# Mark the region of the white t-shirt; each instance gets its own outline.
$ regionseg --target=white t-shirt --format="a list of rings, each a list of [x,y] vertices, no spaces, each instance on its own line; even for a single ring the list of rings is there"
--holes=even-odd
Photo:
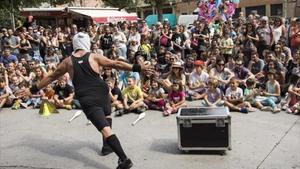
[[[113,36],[113,41],[117,48],[127,47],[126,46],[126,44],[127,40],[125,34],[122,32],[117,32],[119,33],[114,33]]]
[[[209,74],[204,71],[202,71],[200,75],[195,71],[194,71],[190,74],[189,79],[189,83],[192,85],[196,83],[203,82],[204,82],[206,85],[209,79]]]
[[[231,72],[228,68],[224,68],[224,70],[220,72],[218,72],[216,68],[212,68],[210,71],[210,74],[213,76],[217,77],[219,79],[224,80],[228,80],[228,79],[232,73]]]
[[[140,44],[141,37],[139,33],[138,32],[134,34],[130,34],[128,39],[129,43],[131,41],[136,41],[137,42],[137,46],[141,45]]]
[[[243,96],[243,90],[240,88],[238,86],[236,90],[232,90],[230,86],[229,88],[227,88],[225,96],[230,98],[233,99],[237,99],[241,98],[242,100]]]

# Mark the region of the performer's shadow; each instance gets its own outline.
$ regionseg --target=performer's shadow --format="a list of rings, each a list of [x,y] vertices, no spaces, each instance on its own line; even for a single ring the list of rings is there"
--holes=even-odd
[[[43,153],[48,154],[52,156],[57,156],[71,159],[82,162],[84,164],[83,167],[88,167],[106,169],[110,169],[110,168],[98,162],[101,161],[101,157],[97,154],[99,150],[98,146],[89,142],[79,141],[71,141],[67,140],[63,141],[59,140],[47,139],[41,138],[37,136],[30,135],[25,137],[23,142],[19,143],[18,142],[18,146],[26,146],[39,151]],[[89,158],[80,152],[80,149],[84,148],[88,148],[87,147],[97,152],[96,154],[100,160],[96,161],[94,160]]]
[[[178,143],[176,139],[155,139],[151,145],[150,149],[157,152],[171,154],[177,154],[194,155],[224,155],[227,153],[223,151],[208,151],[202,150],[184,151],[180,151],[178,147]]]
[[[180,154],[180,152],[177,147],[178,147],[177,144],[177,140],[171,139],[154,139],[152,143],[150,149],[153,151],[164,153],[171,154]]]

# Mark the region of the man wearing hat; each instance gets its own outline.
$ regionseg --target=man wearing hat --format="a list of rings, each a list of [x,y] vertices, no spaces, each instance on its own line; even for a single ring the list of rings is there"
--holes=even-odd
[[[125,154],[117,136],[113,134],[110,126],[111,124],[111,118],[109,118],[111,113],[111,101],[109,95],[109,89],[104,80],[100,78],[100,76],[103,66],[128,71],[153,73],[152,69],[146,66],[138,64],[131,65],[121,61],[111,60],[104,56],[98,54],[90,53],[90,47],[91,47],[89,35],[81,32],[78,32],[73,39],[73,45],[74,51],[72,55],[61,62],[55,71],[47,76],[38,83],[33,85],[30,89],[25,89],[20,92],[19,96],[29,96],[36,93],[43,88],[66,73],[69,73],[73,83],[76,97],[79,101],[86,116],[102,134],[106,142],[109,146],[119,157],[117,169],[126,169],[131,168],[133,164],[129,158]]]
[[[209,79],[209,75],[207,72],[203,71],[205,69],[204,62],[201,60],[196,60],[194,63],[194,69],[192,73],[190,74],[189,79],[189,91],[188,89],[189,99],[192,100],[196,100],[203,99],[205,94],[205,90],[207,83]]]

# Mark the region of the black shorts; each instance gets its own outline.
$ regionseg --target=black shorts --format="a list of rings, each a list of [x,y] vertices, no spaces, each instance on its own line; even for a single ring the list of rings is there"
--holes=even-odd
[[[110,116],[111,114],[111,104],[109,103],[104,105],[101,105],[101,102],[98,102],[98,100],[93,100],[88,98],[82,99],[84,98],[80,98],[79,101],[82,107],[82,109],[86,116],[100,132],[104,127],[110,126],[109,122],[107,121],[106,116]],[[108,101],[110,102],[110,100]]]

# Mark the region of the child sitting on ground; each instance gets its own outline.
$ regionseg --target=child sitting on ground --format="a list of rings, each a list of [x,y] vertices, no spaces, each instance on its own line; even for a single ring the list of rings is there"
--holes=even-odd
[[[7,86],[4,78],[0,77],[0,111],[1,109],[5,104],[6,106],[6,104],[9,100],[9,91],[8,86]]]
[[[279,82],[276,80],[275,79],[275,73],[274,71],[270,71],[267,73],[268,79],[268,80],[266,84],[266,90],[261,93],[262,95],[267,97],[267,98],[261,101],[261,104],[265,106],[262,110],[267,111],[273,111],[271,112],[276,113],[280,112],[281,109],[278,108],[277,105],[280,101],[280,93],[281,91]]]
[[[122,92],[124,98],[123,102],[124,104],[125,112],[130,112],[134,111],[137,113],[141,113],[144,111],[145,111],[143,94],[141,89],[140,87],[136,85],[136,81],[134,77],[128,77],[128,85]]]
[[[151,87],[148,93],[148,95],[144,101],[146,105],[147,105],[149,109],[158,110],[162,111],[163,110],[165,109],[166,101],[165,103],[164,96],[165,92],[164,90],[156,80],[152,80],[151,83]]]
[[[230,87],[227,88],[225,96],[226,96],[225,105],[229,107],[230,110],[234,111],[238,111],[242,113],[246,113],[246,115],[249,111],[248,107],[252,108],[251,107],[250,103],[244,101],[243,96],[243,90],[237,86],[239,86],[239,84],[236,78],[231,78],[229,83]]]
[[[214,78],[213,79],[209,79],[208,84],[207,83],[208,88],[205,93],[204,100],[202,101],[202,105],[206,107],[219,107],[224,105],[224,101],[222,99],[222,93],[220,89],[218,87],[218,80]]]
[[[246,80],[246,89],[244,91],[244,100],[250,103],[252,107],[253,106],[259,109],[262,109],[263,107],[263,106],[260,102],[256,100],[256,98],[260,93],[260,89],[256,88],[255,89],[256,84],[255,80],[251,78]]]
[[[183,90],[183,87],[181,83],[177,81],[176,81],[172,84],[171,89],[170,93],[169,91],[168,100],[168,105],[167,103],[166,108],[163,113],[164,116],[169,116],[170,114],[177,113],[178,109],[182,107],[186,107],[188,105],[185,102],[185,94]]]
[[[123,102],[123,98],[121,90],[115,85],[115,79],[111,78],[108,78],[105,80],[109,88],[109,94],[111,98],[111,103],[112,109],[115,109],[116,116],[120,116],[124,111],[123,110],[124,107]]]
[[[283,109],[285,108],[287,113],[291,113],[295,114],[299,113],[300,103],[300,81],[298,76],[293,74],[290,80],[290,85],[288,89],[288,94],[286,102]]]
[[[43,88],[43,93],[42,100],[46,100],[53,104],[55,103],[54,100],[55,91],[54,90],[51,84],[49,84],[44,90]]]

